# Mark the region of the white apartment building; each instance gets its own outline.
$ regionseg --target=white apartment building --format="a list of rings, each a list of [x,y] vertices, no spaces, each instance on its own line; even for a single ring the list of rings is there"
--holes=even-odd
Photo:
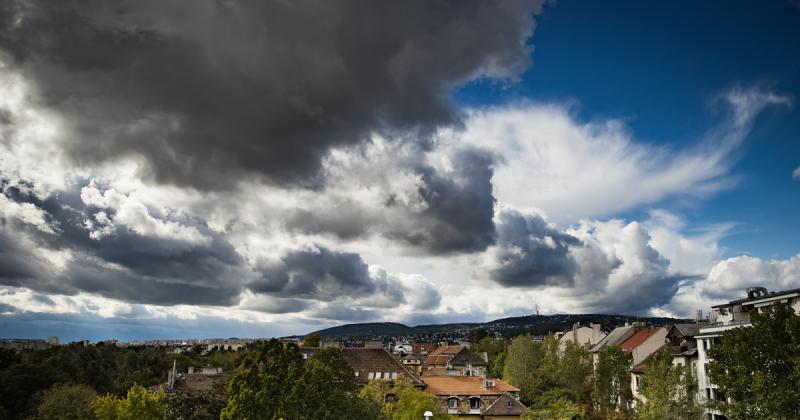
[[[701,404],[711,400],[727,401],[726,396],[722,395],[708,377],[707,366],[709,361],[708,350],[719,342],[719,338],[723,332],[734,328],[751,326],[750,321],[750,312],[754,310],[760,310],[776,304],[788,305],[800,314],[800,289],[777,292],[768,292],[766,288],[760,287],[747,288],[747,297],[712,307],[711,321],[705,328],[701,328],[696,336],[698,352],[697,374],[698,390],[698,400]],[[706,415],[709,420],[728,420],[725,416],[717,410],[706,409]]]

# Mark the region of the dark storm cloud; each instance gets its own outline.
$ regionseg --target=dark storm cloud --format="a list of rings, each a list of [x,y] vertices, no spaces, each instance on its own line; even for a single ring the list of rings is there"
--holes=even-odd
[[[37,291],[72,294],[83,291],[128,301],[158,304],[174,304],[178,303],[228,305],[236,303],[246,272],[241,257],[226,240],[199,221],[193,221],[193,226],[210,240],[206,243],[188,245],[176,239],[160,238],[141,235],[125,227],[118,227],[110,234],[92,238],[84,223],[101,209],[83,205],[76,191],[64,192],[41,200],[14,187],[6,187],[2,193],[16,201],[31,203],[46,211],[52,225],[56,227],[55,233],[42,232],[32,228],[3,226],[0,230],[0,281],[8,285],[28,287]],[[48,268],[50,264],[35,253],[32,246],[55,250],[67,250],[75,254],[64,272],[54,275]],[[19,239],[23,233],[33,243],[26,247]],[[184,218],[183,223],[191,221]]]
[[[289,230],[309,234],[329,234],[341,239],[349,240],[372,234],[377,234],[431,254],[439,255],[460,252],[471,252],[482,251],[494,242],[495,232],[493,217],[495,199],[493,195],[492,182],[494,157],[486,151],[466,147],[451,155],[452,171],[444,171],[419,162],[408,163],[409,167],[401,168],[419,178],[419,185],[409,203],[399,203],[392,191],[388,191],[386,200],[380,204],[381,210],[376,214],[372,213],[350,200],[344,199],[335,201],[335,206],[313,210],[301,209],[293,212],[286,221],[286,226]]]
[[[377,319],[379,315],[376,311],[362,308],[356,308],[339,305],[328,305],[324,307],[311,312],[311,316],[319,318],[334,320],[354,322],[372,320]]]
[[[530,287],[551,285],[560,286],[572,286],[579,266],[569,252],[570,247],[582,245],[579,239],[550,227],[539,215],[525,215],[512,210],[504,210],[499,214],[497,228],[497,245],[493,255],[495,266],[490,273],[493,280],[505,286]]]
[[[391,299],[394,305],[404,303],[402,286],[384,277],[370,275],[369,267],[358,254],[332,251],[322,246],[317,246],[313,248],[290,251],[278,261],[261,264],[260,270],[262,277],[248,286],[253,291],[278,296],[311,299],[327,301],[342,297],[355,298],[377,295],[382,295]]]
[[[452,158],[454,173],[450,175],[442,174],[429,166],[421,166],[415,169],[422,181],[418,193],[424,207],[419,215],[416,226],[408,226],[403,230],[387,232],[389,237],[402,240],[414,246],[423,248],[434,254],[481,251],[495,241],[495,227],[492,219],[494,209],[495,199],[492,193],[493,159],[489,153],[478,150],[468,149],[457,152]]]
[[[98,162],[124,155],[142,156],[156,181],[209,189],[225,187],[247,175],[263,176],[275,182],[320,186],[320,158],[333,146],[358,143],[375,131],[390,137],[398,133],[415,133],[422,138],[439,126],[458,123],[447,94],[456,85],[479,77],[516,78],[530,63],[531,47],[525,43],[534,28],[533,15],[542,9],[539,1],[349,1],[200,1],[189,3],[168,0],[92,1],[8,1],[0,4],[0,48],[8,62],[35,84],[41,102],[63,113],[74,131],[65,144],[71,156],[79,162]]]

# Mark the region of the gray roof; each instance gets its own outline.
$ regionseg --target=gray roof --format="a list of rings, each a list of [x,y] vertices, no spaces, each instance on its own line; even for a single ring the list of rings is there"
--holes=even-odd
[[[632,325],[617,327],[596,344],[595,346],[591,348],[590,352],[597,352],[603,347],[608,345],[612,346],[616,346],[622,343],[628,338],[635,333],[635,327],[636,326]]]
[[[484,358],[465,347],[464,347],[448,362],[454,366],[465,366],[469,364],[475,366],[488,366],[488,364]]]
[[[497,400],[484,410],[482,414],[484,416],[519,416],[527,411],[527,407],[520,402],[508,393],[503,393]],[[507,402],[511,402],[510,406]]]
[[[699,334],[699,330],[706,327],[708,324],[700,323],[686,323],[682,324],[675,324],[674,327],[679,331],[682,336],[687,337],[693,337]]]

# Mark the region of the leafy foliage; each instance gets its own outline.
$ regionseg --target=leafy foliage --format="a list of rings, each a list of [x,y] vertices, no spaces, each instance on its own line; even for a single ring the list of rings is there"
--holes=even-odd
[[[560,346],[558,340],[550,336],[542,343],[534,343],[529,336],[519,336],[513,340],[508,349],[504,369],[504,380],[521,389],[520,396],[523,403],[532,408],[532,414],[541,415],[549,410],[563,406],[563,399],[581,406],[590,404],[591,384],[589,380],[592,369],[590,354],[580,346],[570,343]]]
[[[165,417],[172,420],[212,420],[219,419],[222,410],[226,403],[224,390],[220,391],[211,391],[191,393],[182,392],[178,392],[166,394],[164,399],[165,409]]]
[[[255,419],[266,418],[317,419],[368,418],[378,410],[356,395],[357,387],[353,371],[338,349],[322,349],[304,362],[298,347],[292,344],[286,346],[274,339],[260,345],[246,357],[228,384],[228,402],[221,414],[220,419]]]
[[[676,365],[672,364],[672,356],[665,350],[659,350],[646,360],[646,374],[641,377],[640,388],[642,397],[637,405],[637,413],[642,420],[688,420],[701,418],[701,412],[694,402],[694,379],[688,366]]]
[[[472,351],[479,354],[485,352],[487,353],[489,360],[489,374],[495,377],[502,378],[505,359],[505,352],[507,345],[504,340],[497,340],[490,337],[485,337],[470,346]]]
[[[526,420],[581,420],[586,418],[586,413],[583,407],[579,404],[573,402],[566,398],[560,398],[550,402],[546,407],[530,410],[521,417]]]
[[[529,335],[521,335],[513,339],[507,350],[504,365],[503,379],[510,384],[519,388],[523,389],[529,385],[529,380],[538,367],[541,360],[541,347],[533,342]]]
[[[133,347],[124,349],[113,346],[59,346],[37,351],[24,351],[14,355],[7,351],[0,353],[0,414],[5,411],[4,418],[15,419],[35,414],[36,406],[36,395],[58,384],[83,384],[102,394],[124,395],[129,388],[137,383],[147,386],[155,385],[163,381],[171,364],[170,356],[160,349],[156,348]]]
[[[31,420],[46,419],[61,420],[84,419],[95,419],[94,413],[92,408],[92,404],[97,397],[96,391],[84,385],[63,384],[55,386],[43,392],[41,398],[41,402],[38,407],[35,415],[31,417]]]
[[[408,379],[401,377],[393,382],[378,380],[370,381],[360,392],[359,396],[380,408],[380,416],[387,420],[415,420],[422,419],[425,411],[435,412],[433,420],[440,420],[450,418],[448,416],[437,412],[438,400],[434,395],[414,387]]]
[[[708,366],[711,381],[719,386],[718,392],[733,400],[730,404],[721,404],[717,407],[732,419],[794,419],[800,412],[800,316],[796,315],[792,309],[781,305],[775,305],[763,313],[752,312],[750,316],[752,327],[737,328],[722,333],[719,345],[710,347],[709,354],[712,361]]]
[[[148,392],[145,388],[140,385],[135,385],[128,392],[126,398],[120,399],[111,395],[101,396],[94,401],[93,406],[96,417],[100,420],[158,420],[163,419],[165,411],[164,398],[164,393],[162,389],[156,392]]]
[[[304,337],[303,343],[303,347],[319,347],[320,345],[321,339],[321,335],[318,333],[314,332],[309,334]]]
[[[632,398],[628,371],[630,360],[618,346],[604,346],[598,353],[598,360],[594,375],[592,394],[595,412],[603,417],[607,417],[626,407]]]

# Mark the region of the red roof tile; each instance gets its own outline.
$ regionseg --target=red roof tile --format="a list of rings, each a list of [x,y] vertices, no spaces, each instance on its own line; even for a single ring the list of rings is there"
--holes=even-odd
[[[659,329],[653,328],[639,331],[623,342],[619,347],[625,352],[630,352],[643,343],[650,337],[656,333]]]
[[[482,386],[482,378],[473,376],[424,376],[420,378],[427,384],[427,390],[437,396],[466,395],[500,395],[506,392],[519,392],[519,389],[510,385],[499,379],[488,379],[495,382],[494,388],[486,388]]]

